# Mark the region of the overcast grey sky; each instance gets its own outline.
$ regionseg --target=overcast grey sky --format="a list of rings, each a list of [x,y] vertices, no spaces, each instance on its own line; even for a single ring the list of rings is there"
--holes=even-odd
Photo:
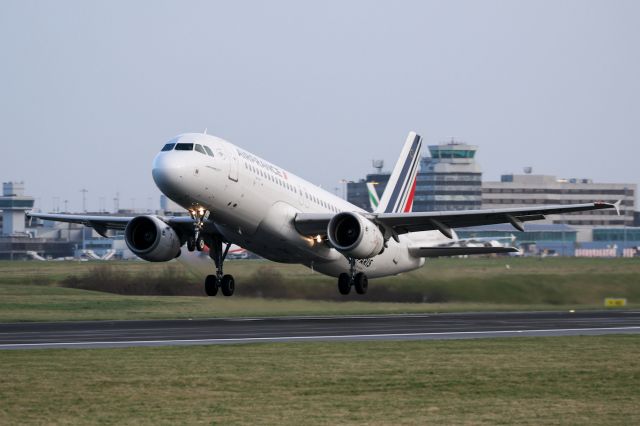
[[[97,211],[102,196],[107,208],[113,208],[113,197],[119,191],[122,206],[147,207],[151,196],[155,208],[159,194],[151,178],[151,161],[164,142],[179,133],[206,129],[326,188],[335,188],[341,178],[356,179],[371,171],[371,158],[382,158],[392,168],[408,130],[417,130],[431,145],[453,137],[479,146],[478,158],[487,181],[532,165],[535,172],[568,177],[587,177],[606,182],[640,182],[640,1],[314,1],[223,2],[169,1],[53,1],[5,0],[0,3],[0,132],[0,180],[26,180],[27,190],[45,211],[53,208],[53,197],[69,200],[70,210],[81,210],[81,187],[88,189],[88,208]]]

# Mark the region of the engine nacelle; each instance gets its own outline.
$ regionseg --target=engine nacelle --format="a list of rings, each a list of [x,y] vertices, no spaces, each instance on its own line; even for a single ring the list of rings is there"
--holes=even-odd
[[[334,216],[329,223],[327,232],[330,243],[339,251],[349,257],[360,259],[364,259],[373,257],[381,253],[384,247],[384,238],[378,227],[372,222],[359,214],[350,212],[343,212]]]
[[[127,225],[125,232],[125,241],[130,250],[139,257],[145,260],[153,262],[159,262],[168,261],[177,257],[180,252],[181,241],[178,235],[173,228],[155,216],[146,215],[133,218]]]

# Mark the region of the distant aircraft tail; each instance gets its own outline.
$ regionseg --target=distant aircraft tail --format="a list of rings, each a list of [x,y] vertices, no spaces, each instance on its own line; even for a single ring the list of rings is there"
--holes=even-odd
[[[379,205],[380,201],[375,185],[376,183],[373,182],[369,182],[365,184],[367,186],[369,202],[370,202],[371,211],[376,211]]]
[[[374,211],[376,213],[394,213],[411,212],[416,188],[416,181],[420,158],[420,154],[422,143],[422,138],[414,132],[410,132],[406,140],[400,156],[391,175],[378,206]]]

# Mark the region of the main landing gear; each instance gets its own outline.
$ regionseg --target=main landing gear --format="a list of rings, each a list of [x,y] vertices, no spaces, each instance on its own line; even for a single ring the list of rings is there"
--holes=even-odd
[[[355,259],[349,257],[350,269],[350,273],[341,273],[338,278],[338,289],[340,294],[345,295],[349,295],[352,285],[358,294],[366,294],[368,287],[368,280],[367,275],[361,272],[355,273]]]
[[[216,296],[218,292],[219,288],[224,296],[232,296],[235,289],[235,282],[233,276],[228,274],[223,274],[223,264],[231,245],[230,243],[227,243],[223,251],[223,242],[219,236],[212,236],[213,241],[210,248],[209,255],[214,261],[216,268],[216,275],[208,275],[205,280],[205,291],[208,296]]]
[[[227,242],[223,251],[223,240],[217,235],[211,236],[211,245],[209,251],[209,255],[214,262],[216,267],[216,274],[207,276],[205,280],[205,291],[208,296],[216,296],[219,288],[224,296],[233,296],[235,289],[235,282],[233,276],[228,274],[223,274],[223,264],[229,250],[231,244]],[[204,221],[208,219],[210,212],[202,208],[188,210],[191,216],[194,220],[194,235],[187,240],[187,248],[190,252],[195,250],[202,251],[205,247],[205,241],[202,235],[202,231],[204,227]]]

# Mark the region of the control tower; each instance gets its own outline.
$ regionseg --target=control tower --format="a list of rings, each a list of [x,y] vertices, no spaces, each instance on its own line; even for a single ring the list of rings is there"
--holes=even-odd
[[[421,169],[418,175],[413,211],[434,211],[480,209],[482,202],[482,173],[479,165],[475,160],[477,146],[461,143],[452,139],[450,142],[429,146],[431,157],[423,157],[421,161]]]
[[[0,210],[2,210],[2,236],[7,236],[25,234],[25,212],[32,209],[34,205],[34,198],[30,197],[24,195],[24,182],[3,182],[3,195],[0,199]]]

